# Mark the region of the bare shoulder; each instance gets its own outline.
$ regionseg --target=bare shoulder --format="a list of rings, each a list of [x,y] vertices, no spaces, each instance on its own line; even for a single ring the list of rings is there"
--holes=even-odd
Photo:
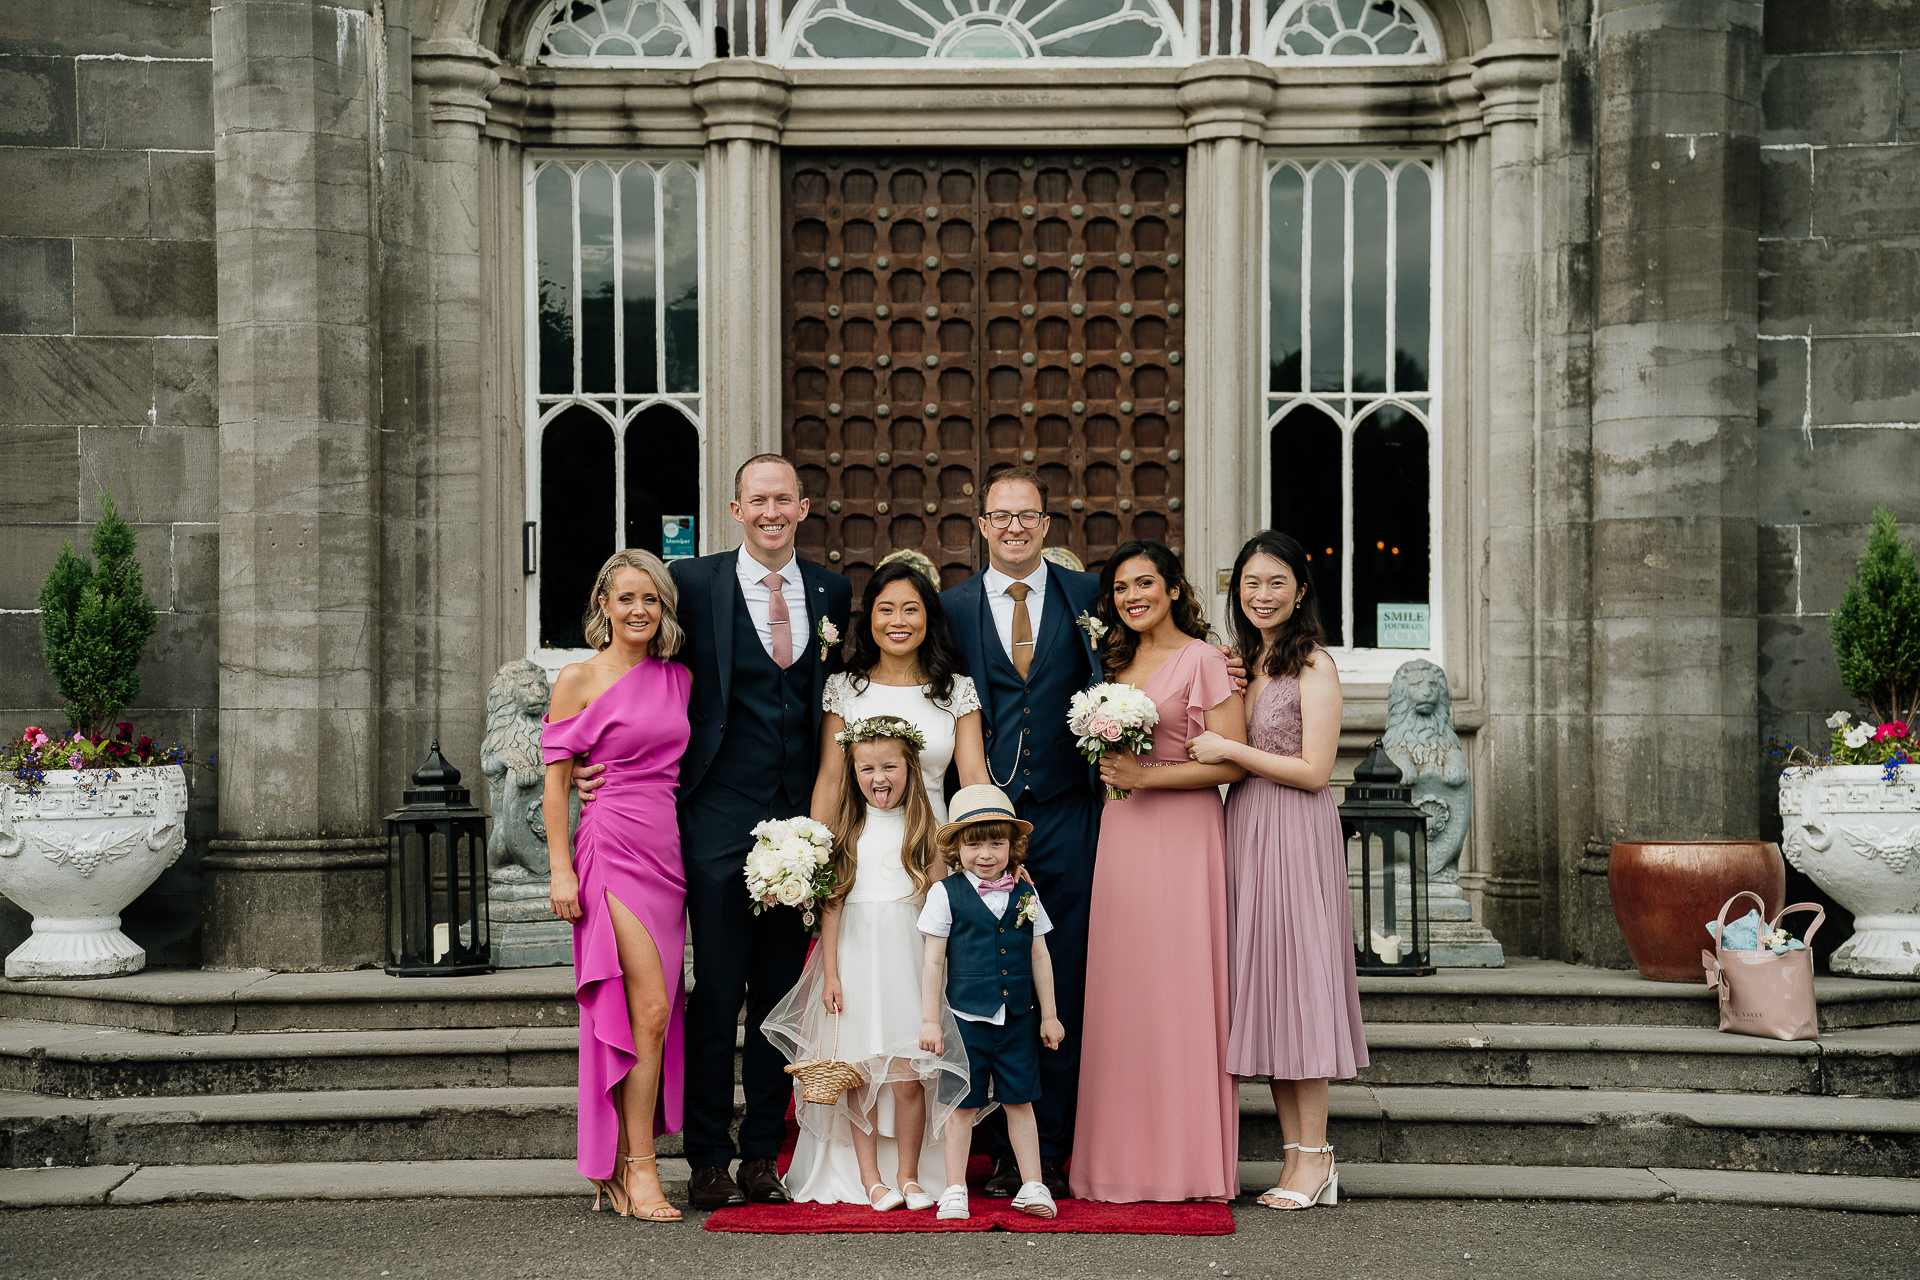
[[[1299,679],[1303,691],[1338,694],[1340,690],[1340,676],[1332,655],[1326,649],[1315,649],[1303,665]]]
[[[586,663],[576,663],[563,666],[555,679],[549,713],[550,720],[562,719],[576,714],[601,693],[610,682],[603,669]]]

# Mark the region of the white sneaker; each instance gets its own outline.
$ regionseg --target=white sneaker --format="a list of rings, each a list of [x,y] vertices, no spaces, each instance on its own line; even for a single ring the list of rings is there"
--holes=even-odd
[[[1056,1203],[1044,1182],[1036,1181],[1024,1184],[1011,1202],[1011,1207],[1017,1211],[1041,1218],[1051,1219],[1056,1216]]]
[[[960,1219],[970,1219],[968,1192],[964,1185],[949,1187],[940,1197],[936,1216],[938,1220]]]

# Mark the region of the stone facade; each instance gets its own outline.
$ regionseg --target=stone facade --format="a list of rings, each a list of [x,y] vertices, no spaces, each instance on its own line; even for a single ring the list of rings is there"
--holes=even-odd
[[[135,525],[161,614],[135,718],[222,759],[218,779],[196,778],[189,852],[128,915],[128,931],[158,962],[310,968],[364,964],[381,945],[381,820],[435,735],[462,770],[477,769],[487,678],[528,650],[525,158],[529,153],[670,150],[701,157],[706,205],[704,551],[725,546],[724,498],[736,462],[779,443],[779,151],[784,146],[1185,146],[1190,159],[1187,558],[1207,582],[1265,517],[1261,499],[1262,345],[1263,157],[1280,152],[1431,154],[1443,165],[1439,514],[1440,648],[1478,792],[1460,883],[1509,952],[1625,965],[1605,891],[1611,840],[1778,834],[1763,740],[1816,741],[1840,691],[1824,624],[1879,503],[1920,532],[1920,342],[1911,307],[1920,273],[1920,16],[1901,0],[1562,0],[1435,0],[1439,64],[1276,67],[1230,42],[1178,65],[923,67],[906,81],[840,64],[737,57],[672,68],[526,66],[532,2],[101,0],[80,10],[14,5],[0,37],[0,345],[0,728],[60,721],[38,654],[34,592],[61,539],[82,537],[95,491],[110,487]],[[1356,753],[1384,727],[1386,679],[1350,681],[1343,747]],[[19,912],[0,905],[0,947],[25,931]]]

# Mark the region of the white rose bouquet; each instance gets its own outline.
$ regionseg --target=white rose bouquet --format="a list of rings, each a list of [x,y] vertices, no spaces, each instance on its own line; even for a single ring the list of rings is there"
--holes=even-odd
[[[1097,762],[1108,750],[1126,750],[1137,754],[1151,750],[1154,729],[1159,719],[1157,706],[1144,691],[1124,683],[1104,682],[1074,695],[1069,706],[1069,728],[1078,738],[1078,747],[1090,762]],[[1119,788],[1107,787],[1107,799],[1125,799],[1131,793]]]
[[[751,831],[756,841],[746,858],[744,872],[755,915],[775,905],[800,908],[804,925],[813,928],[819,916],[815,908],[831,890],[835,877],[831,864],[831,834],[825,826],[804,816],[758,823]]]

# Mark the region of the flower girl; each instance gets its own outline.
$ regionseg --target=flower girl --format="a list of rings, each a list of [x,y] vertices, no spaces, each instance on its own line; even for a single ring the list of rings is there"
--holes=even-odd
[[[967,1059],[953,1016],[942,1006],[945,1054],[921,1051],[920,977],[924,944],[915,922],[929,888],[946,870],[933,853],[934,815],[920,770],[921,732],[903,718],[879,716],[854,722],[836,737],[844,763],[838,808],[831,820],[835,882],[825,906],[820,937],[798,984],[766,1018],[761,1030],[792,1062],[830,1056],[854,1065],[865,1082],[829,1106],[803,1102],[796,1087],[796,1111],[802,1130],[784,1183],[795,1202],[865,1203],[877,1210],[932,1208],[945,1188],[942,1135],[946,1119],[968,1091]],[[896,1176],[888,1183],[882,1167],[891,1167]]]

